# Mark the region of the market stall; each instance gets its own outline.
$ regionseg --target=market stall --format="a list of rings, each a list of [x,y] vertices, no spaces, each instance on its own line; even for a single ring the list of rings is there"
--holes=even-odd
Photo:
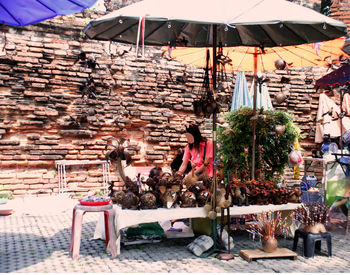
[[[333,142],[324,142],[322,146],[326,149],[328,143],[328,154],[323,156],[328,160],[326,161],[332,163],[327,166],[326,177],[327,175],[327,204],[331,205],[338,197],[344,197],[350,187],[348,183],[349,172],[348,174],[349,166],[349,142],[347,136],[349,135],[347,121],[350,114],[349,90],[350,82],[350,64],[346,64],[338,69],[324,76],[316,81],[316,89],[329,90],[334,90],[335,93],[339,93],[340,99],[340,107],[335,101],[331,113],[322,116],[324,117],[329,116],[332,121],[338,126],[337,130],[330,131],[326,127],[320,132],[331,137]],[[322,94],[319,96],[327,97],[327,100],[330,101],[326,95]],[[327,118],[323,118],[324,121]]]
[[[322,134],[327,135],[332,139],[332,142],[326,140],[321,147],[328,149],[323,157],[329,163],[326,167],[326,185],[327,191],[326,199],[327,204],[335,207],[339,207],[341,211],[347,218],[346,232],[348,232],[350,223],[349,213],[348,209],[350,196],[349,171],[350,166],[349,141],[350,127],[349,123],[350,109],[350,64],[346,64],[336,70],[324,76],[316,81],[316,89],[332,91],[339,94],[340,100],[340,107],[323,93],[319,96],[325,98],[333,105],[327,104],[332,107],[324,117],[328,116],[332,123],[337,123],[332,129],[323,127],[318,136]]]
[[[264,54],[266,48],[295,45],[334,39],[344,35],[346,28],[345,24],[329,18],[307,8],[285,1],[259,1],[253,0],[245,1],[237,5],[232,1],[200,1],[177,1],[175,5],[170,1],[164,1],[163,5],[159,5],[159,1],[145,0],[118,10],[97,20],[92,20],[84,31],[89,38],[136,44],[136,57],[141,41],[142,57],[146,56],[144,45],[163,46],[169,46],[169,51],[177,46],[196,47],[212,47],[212,82],[207,87],[209,101],[207,105],[211,108],[213,141],[213,178],[209,190],[201,190],[210,192],[209,200],[204,203],[202,208],[189,207],[190,203],[196,205],[195,201],[186,202],[182,201],[181,207],[186,209],[179,209],[131,210],[125,210],[128,220],[135,215],[135,219],[132,223],[158,220],[155,214],[159,212],[166,219],[181,217],[185,218],[202,216],[209,217],[212,221],[213,235],[216,240],[216,217],[222,215],[224,210],[228,210],[228,215],[241,214],[243,207],[231,207],[231,194],[234,190],[236,205],[246,204],[249,213],[256,213],[262,211],[268,211],[270,207],[284,207],[289,200],[285,198],[292,194],[293,190],[276,190],[272,182],[267,181],[260,169],[256,170],[255,158],[257,129],[260,121],[267,116],[261,112],[257,115],[256,104],[256,85],[254,91],[253,111],[251,117],[253,132],[247,137],[253,141],[250,150],[252,154],[251,161],[245,161],[245,168],[251,167],[250,172],[233,177],[228,173],[226,187],[223,180],[227,174],[218,176],[216,172],[227,171],[227,167],[218,167],[216,122],[219,105],[216,100],[217,76],[218,63],[222,61],[217,50],[221,45],[225,47],[246,46],[254,48],[254,74],[256,79],[258,62],[258,54]],[[138,207],[138,200],[129,187],[127,194],[121,195],[128,199],[122,207],[134,209]],[[169,189],[171,194],[179,192],[172,189],[177,189],[178,184],[174,184],[175,178],[161,186]],[[154,194],[145,193],[146,203],[154,204]],[[246,196],[248,191],[253,192],[252,197],[256,206],[250,206]],[[116,223],[117,231],[128,223],[123,224],[124,218],[117,218]],[[279,164],[284,167],[288,154],[283,154],[284,161],[277,161],[279,165],[271,165],[280,170]],[[276,135],[284,135],[283,125],[279,125],[276,129]],[[295,130],[286,131],[291,138],[296,137]],[[262,157],[263,147],[259,145],[259,164]],[[189,188],[187,199],[191,199],[195,196]],[[281,123],[286,123],[289,118],[281,118]],[[118,211],[116,216],[123,215],[124,210]],[[286,18],[285,10],[291,11]],[[229,166],[228,158],[223,165]],[[259,172],[261,177],[256,177],[255,172]],[[244,152],[248,152],[249,148],[244,148]],[[268,114],[271,119],[275,114]],[[164,190],[161,195],[169,190]],[[267,11],[261,14],[261,10]],[[150,216],[146,215],[149,210]]]

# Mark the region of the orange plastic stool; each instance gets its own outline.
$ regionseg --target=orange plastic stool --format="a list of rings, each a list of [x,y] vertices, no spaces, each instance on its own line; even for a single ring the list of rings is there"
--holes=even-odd
[[[73,260],[78,259],[79,255],[82,226],[83,216],[86,212],[104,212],[105,231],[106,239],[106,247],[110,246],[112,257],[115,258],[117,254],[116,239],[114,229],[114,212],[113,205],[110,204],[106,205],[91,206],[83,205],[79,203],[74,207],[73,212],[72,227],[70,239],[70,252],[72,252],[72,256]]]

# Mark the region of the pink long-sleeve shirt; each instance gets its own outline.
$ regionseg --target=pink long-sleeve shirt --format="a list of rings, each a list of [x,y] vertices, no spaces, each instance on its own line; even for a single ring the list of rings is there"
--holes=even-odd
[[[203,163],[204,156],[203,158],[204,152],[205,142],[200,142],[200,149],[199,153],[194,149],[196,148],[189,149],[189,145],[186,145],[183,158],[183,161],[187,161],[191,160],[194,164],[195,162],[196,167],[200,167]],[[206,153],[205,158],[209,158],[210,159],[209,164],[207,167],[208,171],[208,176],[211,177],[213,176],[213,145],[211,141],[207,139]]]

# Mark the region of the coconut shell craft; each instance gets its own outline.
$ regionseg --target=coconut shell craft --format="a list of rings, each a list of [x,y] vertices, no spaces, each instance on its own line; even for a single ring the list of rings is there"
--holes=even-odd
[[[196,196],[198,205],[200,207],[206,206],[204,205],[208,202],[211,195],[209,191],[208,190],[204,190],[202,191]]]
[[[111,198],[112,202],[121,206],[122,206],[123,202],[125,198],[125,192],[123,191],[115,191],[112,196]]]
[[[232,200],[231,194],[226,194],[226,191],[224,187],[220,187],[222,188],[217,188],[216,193],[216,206],[221,208],[223,209],[227,208],[231,206]]]
[[[285,60],[281,59],[279,59],[275,61],[275,65],[276,69],[280,70],[284,70],[285,69],[287,64]]]
[[[137,196],[133,193],[129,191],[128,190],[125,194],[125,198],[124,196],[122,203],[122,208],[125,209],[130,209],[135,210],[137,209],[139,204],[139,200],[138,196]]]
[[[303,224],[304,226],[304,231],[307,232],[314,234],[325,233],[326,231],[325,225],[327,224],[327,218],[329,214],[329,207],[322,203],[316,202],[312,203],[308,203],[304,204],[297,209],[296,212],[296,220]]]
[[[160,192],[160,200],[164,208],[171,208],[176,206],[178,200],[179,194],[178,196],[178,192],[172,190],[172,189],[162,186],[159,190]]]
[[[196,207],[197,205],[197,203],[195,194],[189,191],[186,191],[181,195],[180,200],[180,207]]]
[[[156,197],[153,193],[149,192],[146,193],[141,195],[140,198],[140,205],[141,209],[156,209],[157,207],[157,202]]]

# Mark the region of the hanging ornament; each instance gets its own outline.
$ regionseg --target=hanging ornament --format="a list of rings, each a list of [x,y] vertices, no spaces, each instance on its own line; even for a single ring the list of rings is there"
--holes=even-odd
[[[285,132],[285,125],[275,125],[275,132],[278,133],[276,134],[280,136],[284,134]]]
[[[295,166],[293,169],[293,178],[295,179],[299,179],[300,174],[300,170],[299,166]]]
[[[283,89],[275,95],[274,100],[275,100],[277,104],[282,104],[287,98],[287,96]]]
[[[287,64],[285,60],[281,59],[279,59],[275,61],[275,65],[276,69],[280,70],[284,70],[285,69]]]

